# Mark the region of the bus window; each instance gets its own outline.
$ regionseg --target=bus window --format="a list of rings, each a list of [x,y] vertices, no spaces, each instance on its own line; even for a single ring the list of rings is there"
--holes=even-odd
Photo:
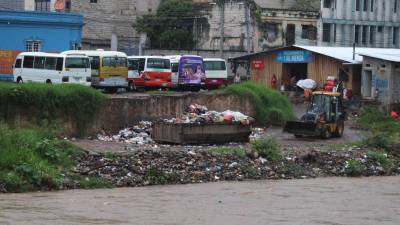
[[[45,61],[45,57],[35,57],[34,62],[34,68],[37,69],[44,69]]]
[[[154,58],[149,58],[147,62],[147,68],[158,69],[171,69],[170,60],[166,59]]]
[[[63,71],[63,66],[64,58],[57,58],[56,70],[59,71]]]
[[[171,67],[173,73],[177,73],[178,72],[179,64],[180,63],[173,63],[172,62]]]
[[[114,59],[116,60],[115,65],[119,67],[126,67],[127,65],[127,60],[126,58],[118,57]]]
[[[26,56],[24,57],[23,68],[33,68],[34,58],[33,56]]]
[[[108,67],[112,66],[111,58],[109,57],[104,57],[102,61],[103,61],[102,64],[103,67]]]
[[[50,70],[55,70],[56,68],[56,64],[57,58],[51,57],[47,57],[46,60],[45,65],[45,69]]]
[[[91,64],[91,68],[95,70],[98,70],[99,69],[100,61],[100,57],[96,56],[98,57],[94,56],[96,57],[90,57]]]
[[[17,59],[15,63],[14,68],[21,68],[21,64],[22,60],[21,59]]]
[[[85,58],[66,58],[65,67],[66,68],[88,68],[88,60]]]
[[[213,70],[224,71],[226,70],[226,66],[224,61],[206,61],[204,62],[205,64],[205,69],[208,70]]]

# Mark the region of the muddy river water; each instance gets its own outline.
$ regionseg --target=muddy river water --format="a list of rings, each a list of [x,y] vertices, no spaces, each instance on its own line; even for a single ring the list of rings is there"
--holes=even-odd
[[[0,194],[0,224],[139,224],[144,225],[163,224],[208,224],[212,225],[231,224],[291,224],[309,224],[346,225],[353,224],[366,225],[391,224],[396,225],[400,224],[400,177],[383,177],[377,178],[348,179],[344,178],[327,178],[304,180],[276,181],[261,181],[214,183],[191,185],[167,186],[97,190],[78,190],[43,193],[13,194]]]

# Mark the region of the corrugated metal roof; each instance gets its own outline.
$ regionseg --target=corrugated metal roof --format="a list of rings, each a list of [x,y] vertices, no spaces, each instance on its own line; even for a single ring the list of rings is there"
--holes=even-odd
[[[233,60],[244,59],[248,59],[253,56],[262,55],[281,50],[286,50],[293,49],[293,47],[306,50],[323,55],[342,61],[345,63],[356,64],[361,64],[363,60],[363,55],[395,62],[400,62],[400,49],[380,48],[364,48],[356,47],[355,52],[355,59],[353,60],[353,47],[333,47],[313,46],[309,46],[295,45],[293,46],[285,47],[273,49],[265,51],[237,57],[231,59]]]
[[[378,48],[362,48],[356,47],[355,52],[355,59],[353,60],[353,47],[333,47],[311,46],[307,46],[293,45],[296,47],[304,49],[313,52],[328,56],[349,63],[362,63],[363,58],[362,55],[369,55],[382,56],[382,57],[386,55],[387,58],[392,58],[392,59],[396,56],[400,56],[400,49]]]
[[[394,62],[400,62],[400,50],[399,52],[385,53],[360,53],[360,55],[384,60]]]

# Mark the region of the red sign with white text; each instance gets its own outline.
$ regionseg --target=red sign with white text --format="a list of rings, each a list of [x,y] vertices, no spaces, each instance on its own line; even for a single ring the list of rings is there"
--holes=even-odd
[[[265,62],[261,59],[256,59],[254,60],[253,60],[251,64],[252,68],[252,69],[257,70],[263,70],[265,66],[264,63]]]

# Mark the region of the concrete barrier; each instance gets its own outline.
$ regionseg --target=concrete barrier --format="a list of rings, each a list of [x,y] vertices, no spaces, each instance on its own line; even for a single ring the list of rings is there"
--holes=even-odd
[[[211,110],[220,111],[230,110],[239,111],[247,115],[254,117],[255,113],[254,107],[249,99],[236,96],[219,93],[191,93],[185,94],[181,93],[175,94],[150,95],[146,94],[116,95],[109,98],[104,106],[94,118],[86,123],[86,129],[84,133],[88,135],[93,135],[103,130],[107,132],[114,133],[125,127],[133,125],[142,120],[154,121],[160,119],[176,117],[182,114],[187,106],[194,103],[205,105]],[[48,127],[55,127],[61,135],[70,136],[75,136],[83,131],[77,129],[77,121],[66,116],[62,116],[48,121],[49,116],[44,115],[42,119],[32,115],[32,112],[40,110],[32,106],[28,108],[21,108],[19,105],[7,104],[5,105],[0,105],[0,119],[10,126],[23,127],[39,126]]]

